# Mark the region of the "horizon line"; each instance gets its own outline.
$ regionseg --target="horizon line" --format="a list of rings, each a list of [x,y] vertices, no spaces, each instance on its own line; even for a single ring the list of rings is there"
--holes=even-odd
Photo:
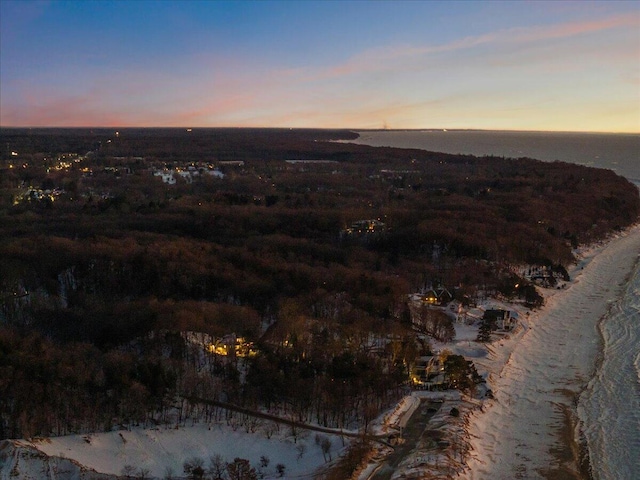
[[[130,129],[171,129],[194,130],[235,129],[240,130],[244,129],[248,130],[253,129],[276,130],[320,130],[333,131],[340,130],[356,132],[408,132],[412,131],[417,132],[462,132],[466,131],[487,132],[555,133],[592,134],[609,134],[632,135],[640,135],[640,131],[612,131],[590,130],[546,130],[524,129],[478,128],[471,127],[467,128],[419,127],[417,128],[368,128],[346,127],[299,127],[277,126],[112,126],[102,126],[98,125],[90,126],[44,126],[40,125],[32,126],[6,126],[0,125],[0,129],[52,129],[72,129],[76,130],[87,129],[99,129],[103,130],[108,129],[121,130]]]

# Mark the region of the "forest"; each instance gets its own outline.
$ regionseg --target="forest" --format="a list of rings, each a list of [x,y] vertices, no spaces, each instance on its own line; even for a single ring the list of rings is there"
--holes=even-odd
[[[358,135],[350,131],[266,129],[0,129],[0,439],[102,431],[123,425],[177,422],[223,415],[220,409],[198,399],[227,402],[326,426],[364,428],[381,410],[405,394],[414,360],[431,350],[413,324],[408,295],[430,287],[445,286],[457,300],[468,305],[484,294],[518,298],[535,307],[542,301],[532,284],[514,273],[516,267],[543,267],[564,271],[577,245],[594,242],[637,221],[640,209],[637,187],[610,171],[532,159],[451,155],[417,150],[367,147],[340,142]],[[478,375],[469,363],[453,357],[446,365],[450,386],[472,391]],[[449,339],[451,334],[433,319],[428,328]]]

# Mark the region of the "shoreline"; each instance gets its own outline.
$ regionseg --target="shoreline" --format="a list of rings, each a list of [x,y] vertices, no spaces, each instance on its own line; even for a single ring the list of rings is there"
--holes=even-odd
[[[475,352],[474,362],[486,373],[487,383],[494,393],[494,398],[481,401],[469,399],[463,396],[454,400],[436,415],[437,421],[430,428],[451,446],[439,452],[428,449],[407,458],[399,468],[413,472],[429,472],[435,478],[460,478],[479,480],[494,478],[560,480],[591,480],[589,450],[577,409],[580,397],[603,361],[604,340],[602,326],[607,314],[619,300],[640,261],[640,223],[612,236],[609,240],[586,247],[577,253],[577,260],[569,269],[571,279],[563,289],[542,289],[546,303],[539,309],[531,311],[513,305],[513,309],[520,310],[520,321],[514,330],[481,346],[469,342],[467,353]],[[604,269],[616,273],[607,291],[616,295],[615,300],[581,298],[571,306],[586,307],[586,312],[596,305],[605,306],[599,317],[591,320],[594,334],[585,336],[596,349],[589,352],[588,365],[576,378],[561,384],[552,384],[549,392],[555,396],[549,401],[550,411],[546,437],[529,453],[525,449],[507,450],[508,455],[501,457],[487,447],[487,443],[511,443],[507,434],[495,426],[502,424],[491,420],[495,410],[517,402],[530,403],[545,393],[536,389],[536,379],[527,381],[522,372],[522,352],[538,353],[542,356],[550,356],[553,352],[532,350],[531,338],[541,330],[549,329],[550,318],[560,310],[554,321],[570,318],[570,299],[595,280],[602,283]],[[387,426],[407,420],[414,403],[407,401],[388,414],[383,423]],[[491,470],[497,465],[501,466],[503,458],[529,457],[508,475]],[[528,419],[515,418],[516,431],[528,432]],[[418,392],[411,397],[445,397],[444,392]],[[60,447],[48,447],[44,444],[37,447],[53,456],[62,451]],[[448,414],[449,406],[459,408],[461,416],[455,418]],[[88,448],[86,442],[79,438],[73,449]],[[556,362],[554,369],[545,371],[548,376],[553,376],[557,367],[563,363],[562,359]],[[520,385],[533,390],[533,395],[521,394]],[[526,381],[520,384],[514,383],[514,373]],[[465,349],[466,339],[459,339],[461,349]],[[369,478],[372,472],[366,471],[361,478]],[[92,436],[99,445],[107,440],[97,441],[99,435]],[[551,325],[551,332],[555,335],[557,326]],[[487,433],[481,426],[493,427]]]
[[[573,408],[569,411],[573,436],[570,440],[574,446],[575,450],[574,463],[579,473],[578,480],[595,480],[592,469],[593,464],[585,431],[584,430],[584,419],[580,417],[578,410],[581,397],[585,394],[592,379],[594,379],[603,366],[605,359],[606,340],[604,331],[606,322],[614,307],[622,300],[622,296],[618,296],[615,302],[611,303],[608,307],[607,312],[601,316],[597,323],[597,329],[599,346],[593,369],[589,380],[575,397]],[[621,290],[620,295],[623,295],[627,286],[633,279],[634,275],[640,264],[640,252],[621,283]],[[640,222],[628,228],[624,233],[627,235],[640,235]]]
[[[638,415],[628,415],[636,409],[627,402],[610,403],[594,402],[595,398],[619,399],[621,396],[635,398],[635,389],[623,380],[630,375],[637,383],[640,373],[637,364],[632,373],[625,369],[629,366],[626,362],[629,353],[638,360],[637,352],[638,330],[638,298],[633,292],[637,292],[640,279],[640,248],[638,253],[628,274],[622,283],[623,292],[615,301],[611,303],[607,312],[599,321],[597,326],[601,348],[597,357],[592,377],[580,394],[576,409],[578,420],[577,433],[586,453],[580,466],[589,468],[584,476],[586,480],[623,478],[638,471],[637,449],[623,458],[610,454],[621,449],[626,452],[629,447],[625,441],[638,445],[637,431],[619,432],[613,435],[611,425],[604,429],[596,428],[601,424],[609,424],[610,420],[600,417],[600,411],[606,418],[609,411],[614,413],[607,418],[619,418],[624,426],[637,424]],[[612,373],[611,364],[619,367]],[[594,430],[603,432],[594,436]],[[621,349],[620,345],[625,345],[628,350]],[[620,315],[625,312],[636,312],[626,315]],[[593,415],[598,415],[597,422]],[[623,386],[618,387],[621,381]],[[595,476],[592,471],[595,467]]]
[[[501,156],[507,158],[528,158],[548,162],[560,161],[584,166],[611,170],[640,187],[640,176],[637,165],[637,155],[619,154],[618,139],[629,144],[622,150],[634,153],[638,148],[634,143],[639,134],[611,133],[555,132],[495,130],[450,130],[434,129],[427,130],[350,130],[359,136],[355,139],[343,140],[340,142],[382,147],[414,149],[458,155],[489,156]],[[546,138],[547,142],[541,144],[529,141],[531,137]],[[577,143],[569,140],[576,138],[582,139]]]
[[[566,290],[544,290],[545,305],[524,319],[521,332],[514,331],[509,339],[497,339],[487,346],[487,383],[495,395],[494,400],[485,400],[480,408],[471,409],[466,414],[467,421],[466,436],[471,448],[462,465],[462,471],[457,477],[473,480],[509,475],[513,478],[523,478],[592,480],[589,446],[583,432],[583,422],[578,413],[578,400],[601,365],[605,347],[601,326],[613,304],[619,300],[637,265],[637,253],[640,249],[640,224],[636,224],[606,241],[588,247],[580,253],[570,272],[571,279]],[[571,350],[582,362],[571,362],[575,359],[554,350],[547,340],[564,327],[564,335],[572,344],[559,343],[561,350]],[[594,295],[598,283],[607,285],[602,290],[609,294],[613,293],[615,301],[606,296]],[[535,368],[528,368],[542,357],[553,357],[552,361]],[[540,414],[531,416],[525,411],[533,406]],[[581,324],[577,329],[571,326],[572,321]],[[559,374],[562,384],[554,383]]]

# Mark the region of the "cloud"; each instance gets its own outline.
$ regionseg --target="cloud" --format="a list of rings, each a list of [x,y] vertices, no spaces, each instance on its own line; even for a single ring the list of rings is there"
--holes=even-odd
[[[315,66],[311,60],[302,66],[266,64],[266,59],[253,59],[217,51],[182,56],[170,62],[112,66],[92,64],[47,76],[46,87],[24,74],[12,85],[4,81],[0,119],[1,125],[154,126],[238,125],[380,128],[386,120],[391,127],[403,128],[438,127],[483,127],[493,115],[493,128],[526,127],[522,122],[534,114],[537,121],[551,111],[544,103],[551,94],[559,106],[564,102],[563,96],[590,102],[595,95],[609,99],[605,87],[613,92],[621,85],[638,85],[638,46],[638,30],[640,15],[634,13],[593,20],[504,29],[458,39],[444,44],[396,45],[365,50],[345,61]],[[578,89],[566,90],[575,80],[594,85],[589,97],[578,97]],[[606,77],[603,72],[617,79],[618,83]]]
[[[0,124],[18,126],[75,126],[79,127],[88,126],[106,126],[121,125],[124,119],[116,112],[105,109],[103,105],[96,102],[94,98],[80,95],[72,96],[58,96],[44,99],[38,95],[27,95],[27,104],[13,105],[4,105],[0,117]]]
[[[567,22],[555,25],[526,27],[517,27],[491,32],[481,35],[465,37],[445,44],[416,46],[405,45],[374,49],[369,50],[353,57],[346,62],[331,67],[322,72],[317,76],[326,78],[368,73],[376,71],[397,68],[397,62],[414,62],[416,58],[435,54],[452,52],[472,49],[483,46],[508,46],[512,48],[523,44],[544,42],[614,29],[625,28],[637,29],[640,24],[640,13],[628,13],[623,15],[616,15],[601,19],[578,22]]]
[[[197,108],[191,108],[179,109],[173,114],[169,115],[170,119],[168,124],[173,125],[185,126],[188,124],[198,125],[203,123],[216,123],[221,119],[228,117],[238,112],[249,111],[255,106],[255,102],[256,96],[249,94],[244,95],[240,94],[232,94],[222,98],[210,100],[204,99],[204,104]]]

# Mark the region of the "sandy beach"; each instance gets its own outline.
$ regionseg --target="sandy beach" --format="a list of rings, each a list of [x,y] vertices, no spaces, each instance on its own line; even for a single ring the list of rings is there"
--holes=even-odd
[[[489,372],[488,383],[494,394],[494,399],[486,401],[481,408],[472,411],[467,419],[470,449],[464,473],[458,477],[471,480],[494,479],[584,479],[588,468],[582,444],[579,423],[576,413],[577,398],[593,376],[602,348],[602,340],[598,327],[599,321],[621,294],[640,252],[640,227],[636,226],[605,243],[581,253],[578,262],[570,272],[572,280],[564,290],[545,290],[545,306],[523,319],[521,329],[509,338],[492,344],[482,366]]]

